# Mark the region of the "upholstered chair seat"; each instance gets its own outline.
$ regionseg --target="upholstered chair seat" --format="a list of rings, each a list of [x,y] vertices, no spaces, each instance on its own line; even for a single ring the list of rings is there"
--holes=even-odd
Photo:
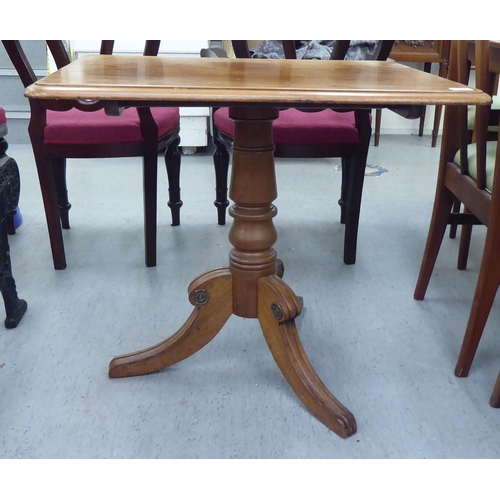
[[[486,145],[486,187],[488,191],[492,192],[497,146],[497,142],[493,141],[488,141]],[[467,154],[468,170],[469,174],[473,179],[477,180],[477,163],[476,144],[472,143],[467,146]],[[460,152],[457,153],[453,161],[457,164],[460,164]]]
[[[315,145],[336,143],[341,144],[359,144],[359,135],[355,123],[355,117],[353,111],[343,113],[327,109],[317,112],[305,112],[292,108],[281,111],[279,117],[273,122],[273,139],[275,144],[300,144]],[[228,108],[221,108],[214,112],[214,123],[218,130],[230,136],[234,136],[235,123],[228,117]]]
[[[125,109],[119,117],[107,116],[103,108],[93,112],[81,111],[75,108],[68,111],[47,111],[47,124],[44,130],[44,144],[76,144],[129,143],[138,143],[144,140],[141,132],[140,119],[136,108]],[[151,108],[152,115],[158,127],[159,137],[166,135],[178,125],[180,118],[179,108]]]

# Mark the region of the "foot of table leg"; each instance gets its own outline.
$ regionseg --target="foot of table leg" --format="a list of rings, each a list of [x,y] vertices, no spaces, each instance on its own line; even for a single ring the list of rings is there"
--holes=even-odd
[[[109,377],[116,378],[134,376],[155,372],[184,360],[201,349],[213,339],[224,325],[232,313],[232,277],[228,269],[218,269],[204,274],[195,279],[189,287],[189,298],[195,309],[185,323],[175,334],[158,344],[137,352],[116,357],[111,361],[109,369]]]
[[[258,318],[266,340],[274,358],[285,378],[300,399],[313,415],[334,432],[343,438],[347,438],[357,431],[355,417],[334,397],[323,383],[312,366],[303,348],[293,319],[301,313],[302,303],[286,283],[275,275],[260,279],[258,290]]]

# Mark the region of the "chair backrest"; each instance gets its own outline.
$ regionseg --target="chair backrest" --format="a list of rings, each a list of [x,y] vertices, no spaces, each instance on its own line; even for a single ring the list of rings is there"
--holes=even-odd
[[[378,43],[374,52],[375,53],[368,55],[366,59],[383,61],[387,59],[392,49],[394,42],[394,40],[389,41],[381,40],[376,42]],[[346,57],[350,44],[350,40],[336,40],[330,56],[330,60],[342,60]],[[234,53],[237,58],[250,58],[251,54],[247,40],[231,40],[232,46]],[[282,40],[285,58],[290,59],[296,59],[296,46],[294,40]]]
[[[24,86],[27,87],[36,81],[37,78],[19,40],[2,40],[4,47]],[[70,63],[70,57],[62,40],[46,40],[46,44],[52,55],[58,69],[63,67]],[[157,40],[146,40],[143,55],[156,56],[161,42]],[[100,48],[100,54],[109,55],[113,53],[114,40],[102,40]]]
[[[450,57],[450,79],[467,84],[469,80],[470,66],[475,65],[475,86],[493,97],[495,90],[495,82],[500,68],[490,65],[490,41],[482,40],[471,43],[465,40],[452,42],[452,47]],[[460,170],[463,175],[470,175],[468,157],[469,159],[471,149],[475,148],[475,171],[473,175],[478,189],[483,190],[487,189],[487,154],[488,128],[490,123],[491,106],[477,106],[475,114],[473,141],[469,147],[470,137],[468,130],[467,108],[463,106],[457,110],[458,135],[459,141],[458,147],[460,152]],[[500,168],[497,155],[497,160],[493,170]],[[498,125],[498,116],[495,123]],[[497,143],[499,137],[497,132]]]

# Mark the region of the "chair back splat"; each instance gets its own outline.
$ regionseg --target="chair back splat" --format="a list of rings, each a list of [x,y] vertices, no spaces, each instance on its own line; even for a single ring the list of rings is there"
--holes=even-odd
[[[65,269],[66,263],[62,229],[69,229],[69,213],[70,207],[66,179],[66,159],[74,158],[142,157],[143,173],[145,248],[145,261],[147,266],[156,266],[157,196],[157,158],[159,150],[166,149],[165,160],[169,185],[169,204],[172,214],[172,225],[178,225],[180,221],[180,161],[179,144],[180,116],[178,108],[127,108],[118,116],[106,116],[102,103],[84,104],[77,101],[61,103],[49,100],[42,102],[33,99],[30,103],[31,115],[29,131],[36,162],[47,220],[52,256],[55,269]],[[37,79],[19,40],[2,40],[4,47],[24,86],[32,85]],[[61,40],[47,40],[46,44],[59,68],[70,64],[70,56]],[[161,41],[149,41],[145,42],[144,55],[157,56]],[[113,54],[114,40],[102,40],[100,54],[105,55]]]
[[[341,223],[345,224],[344,249],[344,263],[353,265],[356,260],[357,240],[363,183],[371,133],[371,113],[369,109],[352,111],[327,109],[319,110],[292,109],[281,110],[279,118],[273,123],[273,133],[276,157],[299,158],[340,158],[342,165],[342,176],[339,202]],[[229,161],[229,155],[232,145],[234,133],[234,124],[230,118],[228,108],[214,108],[212,113],[213,139],[215,147],[214,162],[216,177],[216,204],[219,224],[225,224],[226,210],[229,204],[227,196],[228,188],[227,184]],[[351,45],[350,40],[336,40],[327,58],[331,60],[344,60]],[[255,47],[250,48],[247,40],[232,40],[230,48],[237,58],[250,58]],[[394,41],[378,41],[374,51],[366,59],[386,60]],[[288,59],[297,59],[297,48],[301,44],[293,40],[281,40],[284,57]],[[202,50],[201,55],[208,57],[227,56],[218,49]]]

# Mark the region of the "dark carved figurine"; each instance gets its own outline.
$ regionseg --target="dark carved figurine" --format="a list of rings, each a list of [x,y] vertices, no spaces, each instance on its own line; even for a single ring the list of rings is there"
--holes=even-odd
[[[20,188],[20,183],[18,167],[15,160],[6,155],[7,143],[4,138],[0,138],[0,285],[1,291],[4,301],[6,313],[5,327],[9,329],[17,327],[27,309],[27,301],[18,298],[15,281],[12,275],[10,256],[10,252],[7,233],[7,213],[13,212],[18,205]]]

